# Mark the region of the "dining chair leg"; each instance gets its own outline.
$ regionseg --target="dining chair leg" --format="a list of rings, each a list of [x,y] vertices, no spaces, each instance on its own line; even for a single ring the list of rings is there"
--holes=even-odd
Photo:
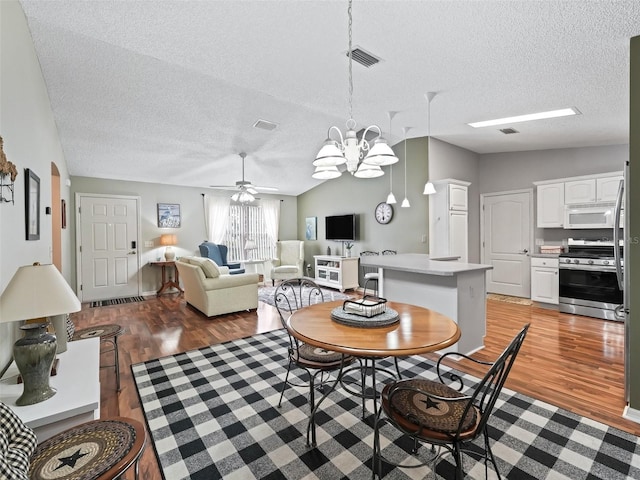
[[[367,359],[364,359],[364,366],[363,364],[363,360],[359,359],[360,364],[361,366],[360,371],[362,392],[362,418],[364,421],[366,414],[366,379]]]
[[[398,358],[394,356],[394,358],[393,356],[396,371],[398,376],[398,380],[401,380],[402,378],[402,376],[399,367],[398,362]]]
[[[281,407],[281,403],[283,399],[284,392],[286,388],[291,368],[291,359],[289,359],[288,367],[287,370],[284,382],[283,383],[280,398],[278,405],[279,409]]]
[[[317,444],[316,439],[316,429],[314,409],[315,399],[315,388],[314,381],[315,375],[309,374],[309,382],[310,392],[309,396],[310,418],[311,435],[312,439],[311,443],[314,447]],[[307,444],[309,444],[308,434],[307,436]]]
[[[121,390],[120,372],[119,363],[119,354],[118,339],[118,335],[117,335],[113,337],[114,351],[114,358],[117,389],[118,392],[122,391]]]

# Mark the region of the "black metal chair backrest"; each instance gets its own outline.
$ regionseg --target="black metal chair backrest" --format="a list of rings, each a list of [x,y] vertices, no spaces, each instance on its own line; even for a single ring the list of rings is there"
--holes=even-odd
[[[476,435],[482,433],[485,427],[523,342],[530,324],[526,324],[505,349],[502,353],[493,363],[483,378],[474,386],[469,394],[469,401],[463,414],[460,418],[464,419],[469,411],[475,406],[479,410],[481,417],[477,425],[476,431]],[[438,375],[441,382],[446,382],[440,372],[440,366],[442,359],[456,352],[450,352],[440,357],[437,365]],[[462,390],[463,386],[462,380],[454,374],[448,374],[449,378],[460,383],[460,388],[457,390]],[[464,425],[461,420],[456,437],[458,438]],[[466,355],[456,354],[460,356]]]
[[[387,249],[382,251],[382,255],[396,255],[397,253],[397,251],[395,250],[391,250]]]
[[[274,293],[274,303],[279,314],[282,325],[287,330],[286,323],[291,314],[297,310],[304,307],[324,302],[323,292],[318,285],[308,278],[301,277],[282,281],[277,287]],[[298,341],[289,334],[291,348],[297,350],[298,346]]]
[[[363,276],[368,273],[377,273],[378,269],[377,267],[366,266],[362,265],[361,268]],[[360,254],[361,258],[363,256],[378,256],[380,252],[374,251],[362,251]]]

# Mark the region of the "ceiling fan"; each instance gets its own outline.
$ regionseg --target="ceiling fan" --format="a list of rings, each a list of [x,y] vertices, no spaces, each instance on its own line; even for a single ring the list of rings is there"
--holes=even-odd
[[[255,200],[254,194],[255,195],[261,191],[269,192],[270,191],[278,191],[278,189],[274,187],[269,187],[253,185],[250,181],[245,180],[245,164],[246,152],[240,152],[239,155],[242,160],[242,179],[235,182],[235,185],[211,185],[210,188],[229,189],[237,189],[238,191],[231,196],[232,200],[242,203],[248,203]]]

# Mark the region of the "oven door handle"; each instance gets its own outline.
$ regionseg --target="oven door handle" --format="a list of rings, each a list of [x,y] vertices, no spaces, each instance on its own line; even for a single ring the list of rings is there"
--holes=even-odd
[[[611,272],[616,272],[616,267],[612,265],[612,266],[587,265],[561,264],[560,264],[558,269],[573,270],[577,270],[599,272],[604,272],[602,273]]]

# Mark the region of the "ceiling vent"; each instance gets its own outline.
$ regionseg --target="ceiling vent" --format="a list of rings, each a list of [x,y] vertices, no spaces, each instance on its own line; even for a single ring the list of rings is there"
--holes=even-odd
[[[278,124],[266,120],[258,119],[253,125],[254,128],[257,128],[269,131],[273,131],[277,128]]]
[[[366,51],[357,46],[352,49],[352,57],[353,61],[358,63],[368,68],[380,62],[381,59]],[[349,57],[349,53],[347,50],[346,56]]]
[[[501,132],[508,135],[509,134],[513,134],[518,133],[520,132],[512,128],[503,128],[505,129],[500,129]]]

